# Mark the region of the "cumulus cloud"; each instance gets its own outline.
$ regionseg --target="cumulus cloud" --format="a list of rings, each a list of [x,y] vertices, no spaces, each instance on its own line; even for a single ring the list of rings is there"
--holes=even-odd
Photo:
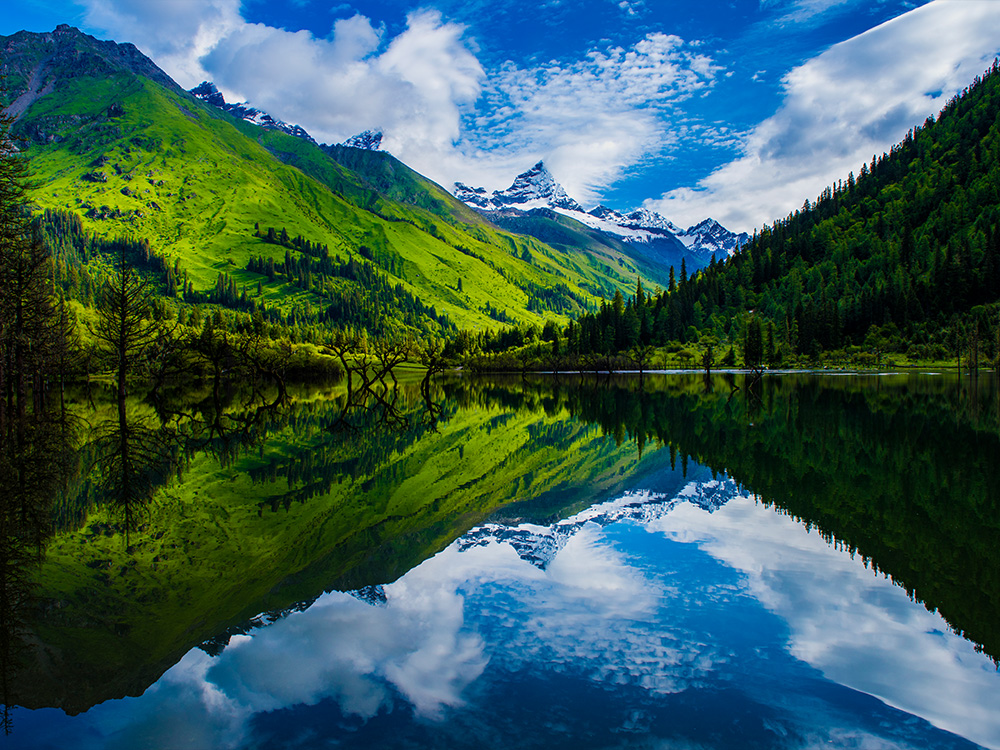
[[[828,678],[881,698],[889,704],[993,748],[1000,742],[1000,718],[980,697],[996,690],[997,676],[991,662],[962,637],[950,632],[941,616],[910,600],[904,590],[869,570],[861,560],[829,545],[816,531],[807,530],[795,520],[757,504],[752,498],[743,497],[732,500],[712,516],[692,505],[679,505],[670,516],[655,522],[649,527],[680,541],[696,543],[725,564],[744,572],[751,595],[789,624],[791,654],[820,670]]]
[[[508,63],[489,78],[486,114],[475,122],[474,137],[500,163],[496,155],[517,154],[523,169],[528,161],[524,154],[543,159],[570,194],[585,203],[591,202],[601,190],[621,175],[624,169],[650,154],[662,152],[675,142],[664,122],[681,115],[677,104],[712,88],[722,68],[697,46],[676,36],[652,32],[630,48],[615,47],[591,51],[579,61],[550,63],[527,69]],[[491,187],[506,187],[510,180],[509,171],[502,178],[507,184],[480,180]]]
[[[336,143],[369,127],[385,131],[385,146],[410,165],[439,177],[442,164],[448,164],[461,133],[461,112],[479,98],[485,73],[464,37],[464,26],[446,22],[437,11],[415,11],[408,16],[406,29],[392,39],[361,15],[336,21],[328,38],[247,22],[240,16],[240,0],[164,0],[155,4],[140,0],[81,0],[88,7],[87,24],[116,38],[132,40],[185,88],[212,79],[229,100],[245,100],[285,121],[301,124],[317,139]]]
[[[108,33],[117,39],[134,43],[181,84],[190,88],[203,80],[206,71],[200,64],[200,58],[212,50],[219,40],[237,31],[246,25],[241,16],[239,0],[162,0],[156,3],[145,0],[80,0],[86,9],[85,19],[88,26]]]
[[[716,170],[695,187],[674,190],[645,204],[682,224],[711,215],[732,229],[748,230],[785,215],[832,184],[902,139],[908,129],[940,110],[947,100],[991,64],[1000,47],[1000,3],[971,0],[938,0],[835,46],[788,73],[784,79],[784,103],[774,115],[761,123],[745,139],[740,157]]]

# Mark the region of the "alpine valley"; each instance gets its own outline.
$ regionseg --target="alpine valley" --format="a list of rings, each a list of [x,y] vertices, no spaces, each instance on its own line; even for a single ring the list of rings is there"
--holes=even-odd
[[[131,44],[100,41],[64,24],[47,34],[21,32],[0,39],[6,88],[3,103],[15,120],[13,132],[25,141],[37,187],[30,197],[46,213],[64,287],[86,303],[108,258],[83,249],[90,237],[106,241],[123,236],[144,243],[165,273],[166,296],[262,313],[265,318],[301,326],[352,326],[379,335],[409,331],[419,335],[455,329],[563,322],[621,291],[627,295],[639,280],[649,289],[666,286],[671,266],[705,267],[713,257],[731,254],[745,239],[709,221],[682,232],[660,216],[639,211],[624,216],[601,206],[588,213],[564,193],[541,163],[517,178],[511,189],[479,201],[480,193],[459,187],[458,199],[380,149],[381,133],[367,131],[341,145],[320,145],[300,126],[286,124],[246,103],[232,104],[208,81],[187,93]],[[57,218],[71,227],[72,240],[51,225]]]
[[[7,750],[150,748],[688,748],[756,750],[822,748],[1000,749],[1000,483],[1000,60],[892,148],[749,238],[709,218],[685,228],[650,210],[581,205],[540,160],[500,190],[434,183],[389,153],[400,131],[371,129],[359,118],[321,143],[261,91],[237,103],[222,69],[177,83],[131,43],[99,40],[66,25],[0,37],[0,686],[0,728]],[[160,13],[303,9],[305,2],[91,2]],[[642,46],[662,63],[683,52],[679,37],[649,35]],[[592,1],[607,10],[654,14],[655,3]],[[632,53],[620,50],[595,66],[638,70]],[[359,13],[344,22],[395,45]],[[949,11],[959,3],[935,0],[904,15]],[[710,72],[707,41],[690,63]]]

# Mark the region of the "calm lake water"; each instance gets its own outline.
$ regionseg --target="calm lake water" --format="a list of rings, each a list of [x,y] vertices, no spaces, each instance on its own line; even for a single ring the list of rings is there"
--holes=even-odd
[[[287,406],[270,408],[239,394],[184,394],[166,402],[130,402],[126,421],[99,398],[76,408],[61,441],[42,433],[37,448],[7,477],[32,476],[56,531],[41,523],[44,558],[8,551],[2,575],[3,673],[9,748],[947,748],[1000,747],[1000,391],[991,377],[972,382],[947,375],[788,375],[750,384],[742,375],[490,380],[457,379],[370,395],[303,391]]]

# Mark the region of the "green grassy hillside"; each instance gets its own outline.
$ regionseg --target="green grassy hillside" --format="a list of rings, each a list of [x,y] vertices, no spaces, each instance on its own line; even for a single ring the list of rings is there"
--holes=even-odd
[[[262,302],[288,307],[298,304],[321,312],[334,297],[355,291],[347,280],[323,288],[289,284],[285,278],[270,279],[246,269],[252,256],[284,258],[284,249],[255,237],[255,228],[272,228],[328,248],[331,256],[373,260],[393,285],[397,284],[460,326],[496,325],[498,317],[517,323],[537,323],[578,313],[598,296],[632,288],[640,274],[652,288],[659,280],[651,268],[640,269],[621,248],[561,245],[557,250],[535,239],[498,230],[433,183],[413,172],[389,155],[335,147],[324,150],[304,140],[242,122],[182,92],[133,48],[99,42],[65,26],[48,35],[20,33],[0,40],[8,86],[5,103],[15,102],[16,133],[24,138],[38,184],[33,196],[39,207],[80,213],[86,230],[104,238],[127,234],[146,241],[173,266],[177,261],[195,290],[212,288],[222,273]]]

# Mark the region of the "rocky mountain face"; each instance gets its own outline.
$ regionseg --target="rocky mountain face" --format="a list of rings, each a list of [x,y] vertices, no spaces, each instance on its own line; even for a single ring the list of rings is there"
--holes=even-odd
[[[489,193],[483,188],[474,188],[455,182],[453,193],[458,199],[482,212],[500,214],[509,219],[512,212],[534,212],[542,210],[552,210],[574,219],[588,227],[636,246],[645,254],[656,254],[656,245],[672,249],[679,243],[693,260],[695,266],[706,266],[712,258],[725,258],[736,252],[749,238],[746,233],[733,233],[711,218],[686,229],[680,228],[664,217],[646,209],[640,209],[624,214],[602,205],[588,212],[564,190],[541,161],[529,170],[517,176],[510,188]]]
[[[517,176],[510,188],[488,194],[484,188],[471,188],[461,183],[455,183],[454,193],[459,199],[474,207],[487,211],[498,211],[507,208],[514,208],[526,211],[538,208],[549,208],[582,213],[583,207],[569,196],[564,189],[554,178],[541,160],[527,171]]]
[[[368,130],[351,137],[339,145],[350,148],[355,148],[364,150],[377,151],[381,150],[381,144],[383,137],[383,133],[372,130]]]
[[[228,103],[222,94],[212,82],[205,81],[188,92],[198,99],[229,113],[238,118],[266,129],[275,130],[297,137],[315,144],[316,142],[306,130],[298,125],[291,125],[275,118],[263,111],[253,107],[246,103]]]
[[[710,252],[716,254],[721,250],[724,257],[732,255],[745,243],[750,239],[747,233],[733,233],[713,219],[708,218],[677,235],[686,246],[697,252]]]
[[[98,40],[67,24],[60,24],[52,32],[36,33],[21,31],[7,37],[0,37],[0,72],[5,77],[4,90],[0,92],[0,103],[12,117],[18,118],[38,99],[70,84],[73,80],[90,77],[105,77],[120,73],[129,73],[145,77],[177,92],[181,88],[162,70],[144,55],[132,44]]]

